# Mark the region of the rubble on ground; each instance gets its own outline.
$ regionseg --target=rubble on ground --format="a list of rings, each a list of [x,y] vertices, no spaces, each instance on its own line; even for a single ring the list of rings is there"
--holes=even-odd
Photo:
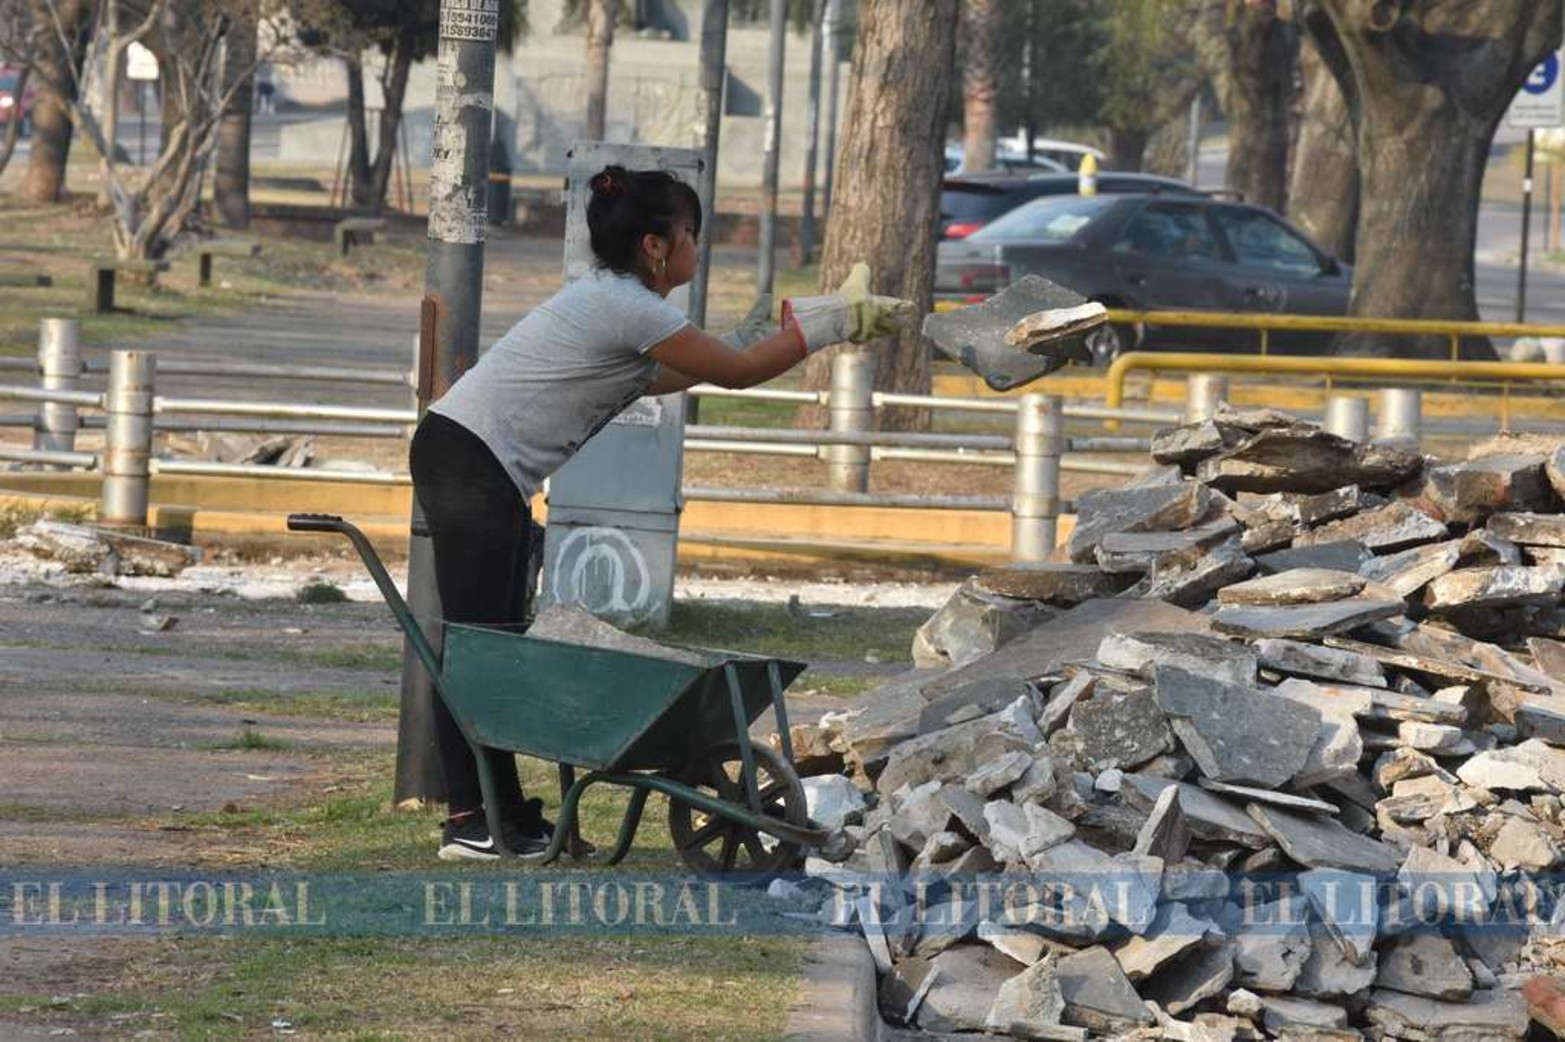
[[[1050,563],[992,568],[970,579],[918,634],[914,669],[817,727],[795,728],[794,743],[833,780],[810,782],[811,808],[845,825],[857,848],[840,863],[812,857],[805,867],[825,919],[865,933],[882,968],[881,1007],[886,1019],[934,1033],[983,1032],[1027,1039],[1523,1039],[1543,998],[1565,1009],[1565,998],[1523,985],[1565,965],[1565,946],[1555,941],[1552,877],[1565,861],[1565,447],[1502,438],[1467,462],[1438,463],[1398,448],[1350,442],[1279,412],[1223,409],[1211,420],[1157,433],[1152,448],[1160,467],[1130,487],[1083,495],[1074,530]]]

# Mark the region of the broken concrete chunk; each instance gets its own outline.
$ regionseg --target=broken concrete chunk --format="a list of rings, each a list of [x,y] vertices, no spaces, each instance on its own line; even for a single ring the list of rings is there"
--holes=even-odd
[[[980,943],[953,946],[932,959],[931,970],[937,977],[918,1010],[916,1021],[919,1027],[934,1032],[983,1031],[1001,987],[1025,967],[988,946]]]
[[[1088,492],[1078,500],[1076,525],[1067,543],[1069,559],[1078,563],[1092,563],[1097,545],[1111,532],[1179,531],[1197,525],[1211,507],[1211,493],[1205,486],[1195,482],[1183,482],[1177,485],[1127,489],[1107,489]]]
[[[918,734],[929,734],[947,727],[998,712],[1021,699],[1030,701],[1037,690],[1027,681],[1015,678],[989,678],[954,687],[927,702],[919,717]]]
[[[1052,955],[1032,964],[1000,987],[986,1021],[987,1029],[1026,1038],[1036,1038],[1040,1030],[1059,1026],[1065,1003],[1056,975],[1057,967]]]
[[[1453,540],[1417,547],[1380,557],[1371,558],[1359,568],[1359,574],[1386,587],[1402,598],[1411,597],[1430,583],[1453,571],[1460,562],[1462,540]]]
[[[1175,787],[1192,836],[1214,842],[1236,843],[1258,850],[1270,843],[1270,838],[1262,828],[1239,807],[1194,785],[1162,777],[1143,774],[1126,774],[1123,795],[1133,805],[1149,810],[1165,788]]]
[[[1252,433],[1234,426],[1208,420],[1178,427],[1161,429],[1154,432],[1151,441],[1151,456],[1159,463],[1177,465],[1188,468],[1209,457],[1232,448],[1243,442]]]
[[[1098,646],[1096,660],[1103,665],[1151,679],[1153,666],[1157,664],[1180,668],[1237,684],[1248,684],[1254,682],[1256,671],[1256,654],[1243,644],[1223,638],[1199,633],[1135,633],[1111,632]]]
[[[1356,595],[1365,589],[1366,581],[1354,573],[1322,569],[1300,568],[1282,572],[1226,587],[1219,592],[1218,599],[1223,605],[1278,606],[1316,603],[1342,600]]]
[[[1182,607],[1197,608],[1207,603],[1224,586],[1244,579],[1254,573],[1254,560],[1245,552],[1242,538],[1236,534],[1212,546],[1198,546],[1161,557],[1153,565],[1147,577],[1131,590],[1138,596],[1163,600]]]
[[[1122,592],[1134,582],[1134,575],[1114,575],[1092,565],[1049,563],[1016,563],[986,568],[973,579],[974,585],[981,592],[1018,600],[1035,601],[1067,609],[1094,598],[1112,597]]]
[[[1560,859],[1561,854],[1559,846],[1546,830],[1534,823],[1518,817],[1508,817],[1490,844],[1489,855],[1504,871],[1520,869],[1531,872],[1543,872],[1554,866]]]
[[[1381,497],[1366,493],[1355,485],[1348,485],[1330,491],[1314,495],[1301,495],[1286,493],[1277,494],[1276,498],[1280,500],[1296,524],[1308,527],[1312,527],[1382,505],[1386,502]]]
[[[1267,1031],[1279,1036],[1289,1029],[1322,1030],[1345,1029],[1348,1025],[1347,1011],[1337,1005],[1297,998],[1290,998],[1271,995],[1261,997],[1264,1008],[1263,1023]]]
[[[944,800],[940,799],[941,781],[932,780],[911,789],[908,794],[897,803],[888,828],[894,837],[905,846],[913,850],[921,850],[933,835],[947,830],[951,822],[951,813]]]
[[[1034,966],[1058,945],[1038,933],[989,921],[983,921],[978,924],[976,932],[978,938],[1009,957],[1026,966]]]
[[[1281,638],[1261,638],[1254,643],[1254,650],[1261,665],[1275,672],[1339,682],[1345,684],[1379,687],[1387,687],[1384,670],[1375,660],[1355,653]]]
[[[1145,934],[1129,939],[1114,949],[1114,954],[1128,979],[1134,982],[1143,980],[1186,951],[1204,942],[1208,932],[1216,930],[1215,924],[1203,918],[1192,916],[1183,904],[1169,903],[1161,906]]]
[[[1402,602],[1358,597],[1326,603],[1272,607],[1224,606],[1213,617],[1213,626],[1223,632],[1248,637],[1302,638],[1315,639],[1350,631],[1371,622],[1396,616],[1406,609]]]
[[[970,580],[957,589],[944,606],[919,628],[913,642],[913,663],[920,668],[961,666],[990,653],[1055,616],[1057,611],[1038,602],[1013,599],[981,591],[974,581]]]
[[[1064,1021],[1093,1031],[1113,1033],[1152,1023],[1154,1019],[1108,948],[1095,946],[1061,958],[1057,963],[1056,974],[1065,1003]]]
[[[1444,523],[1402,501],[1395,501],[1382,507],[1364,512],[1326,524],[1298,535],[1294,545],[1300,547],[1351,540],[1359,542],[1374,552],[1386,553],[1449,538],[1449,530]]]
[[[1222,992],[1234,978],[1234,944],[1225,938],[1211,942],[1164,966],[1142,983],[1140,991],[1143,996],[1156,1002],[1171,1015],[1177,1016]]]
[[[1355,443],[1317,429],[1266,429],[1239,445],[1197,465],[1198,479],[1224,491],[1326,493],[1349,483],[1370,489],[1388,489],[1399,485],[1420,471],[1424,462],[1418,454],[1381,446]]]
[[[883,760],[893,746],[918,734],[919,721],[926,702],[920,692],[924,685],[942,673],[936,669],[917,669],[897,675],[880,687],[859,698],[842,724],[842,739],[861,763],[876,763]]]
[[[1324,867],[1301,873],[1297,879],[1298,886],[1333,945],[1351,965],[1360,966],[1370,959],[1377,936],[1379,917],[1378,883],[1376,877]]]
[[[1545,457],[1521,452],[1488,456],[1465,462],[1429,467],[1409,494],[1423,509],[1450,522],[1472,525],[1500,511],[1535,511],[1548,509],[1555,497],[1544,471]]]
[[[1265,803],[1285,809],[1336,816],[1340,809],[1335,805],[1318,799],[1270,789],[1264,789],[1215,781],[1203,777],[1197,780],[1201,787],[1238,801]]]
[[[1565,588],[1565,567],[1550,566],[1507,566],[1465,569],[1450,572],[1432,581],[1425,593],[1424,604],[1432,613],[1460,609],[1489,609],[1520,606],[1551,606],[1558,603]]]
[[[1526,1003],[1518,992],[1503,990],[1477,991],[1464,1003],[1449,1003],[1387,989],[1376,989],[1371,993],[1365,1013],[1369,1021],[1390,1037],[1438,1040],[1482,1040],[1522,1039],[1526,1037],[1529,1021]]]
[[[1033,763],[1033,756],[1029,751],[1011,750],[980,766],[965,780],[964,787],[978,796],[987,797],[999,790],[1006,788],[1019,779]]]
[[[1047,850],[1070,840],[1075,833],[1075,827],[1070,822],[1037,804],[1029,803],[1020,807],[1008,801],[992,801],[984,807],[984,816],[989,828],[989,845],[996,855],[1007,861],[1026,861]]]
[[[1032,679],[1060,675],[1065,666],[1089,661],[1104,636],[1111,631],[1205,631],[1209,626],[1203,617],[1161,602],[1124,599],[1100,599],[1083,603],[993,653],[960,668],[953,669],[924,687],[926,697],[932,698],[971,681],[995,677]]]
[[[1474,985],[1472,974],[1450,940],[1437,934],[1420,930],[1407,933],[1395,938],[1381,951],[1376,986],[1439,1000],[1461,1002],[1471,997]]]
[[[1513,720],[1519,736],[1525,738],[1535,738],[1557,747],[1565,746],[1565,697],[1543,696],[1524,693],[1515,710]]]
[[[840,775],[827,775],[802,778],[809,817],[823,828],[832,831],[859,820],[867,806],[861,791],[847,778]]]
[[[1217,781],[1251,782],[1268,787],[1279,786],[1304,767],[1309,751],[1319,734],[1321,718],[1318,710],[1297,702],[1269,697],[1253,688],[1230,685],[1178,669],[1158,666],[1155,672],[1156,704],[1173,718],[1171,722],[1174,732],[1207,777]]]
[[[174,576],[201,560],[201,549],[188,545],[131,535],[92,526],[41,519],[17,534],[13,543],[37,557],[57,561],[68,573],[168,577]]]
[[[1071,737],[1082,768],[1095,772],[1111,768],[1134,768],[1173,747],[1172,737],[1156,699],[1147,691],[1118,691],[1101,689],[1090,699],[1079,702],[1073,707],[1065,733]]]
[[[1293,993],[1303,997],[1323,999],[1339,999],[1358,995],[1372,987],[1378,971],[1377,957],[1373,949],[1366,954],[1362,965],[1353,965],[1317,918],[1310,921],[1311,952],[1295,982]]]
[[[1313,707],[1321,713],[1320,731],[1302,766],[1292,779],[1294,786],[1308,787],[1355,775],[1365,749],[1355,715],[1360,710],[1367,712],[1372,703],[1367,696],[1355,695],[1348,689],[1328,689],[1294,678],[1275,689],[1275,694]]]
[[[1559,793],[1565,790],[1565,753],[1537,739],[1529,739],[1516,746],[1482,752],[1470,758],[1457,769],[1456,774],[1464,783],[1482,789],[1524,792],[1544,792]]]
[[[1296,902],[1278,901],[1272,903],[1241,908],[1230,906],[1237,914],[1233,922],[1223,922],[1235,944],[1235,985],[1268,992],[1287,992],[1292,988],[1309,956],[1311,945],[1309,933],[1302,910]]]
[[[1437,756],[1450,755],[1460,752],[1467,740],[1463,729],[1457,726],[1419,721],[1403,721],[1398,724],[1398,737],[1401,742],[1411,748]]]
[[[1485,529],[1493,536],[1526,546],[1565,547],[1565,515],[1530,512],[1498,513],[1489,519]]]
[[[999,712],[904,741],[889,752],[886,766],[876,783],[881,792],[895,792],[904,785],[915,786],[931,780],[961,781],[983,764],[1013,750],[1031,751],[1043,740],[1032,718],[1029,701],[1019,700],[1015,704]]]
[[[1355,834],[1334,820],[1252,803],[1247,810],[1293,861],[1311,868],[1330,868],[1369,873],[1391,873],[1397,870],[1401,860],[1394,849],[1367,837]]]
[[[1178,786],[1170,785],[1155,798],[1150,815],[1138,834],[1133,853],[1159,857],[1168,865],[1183,860],[1189,846],[1190,838],[1189,825],[1179,801]]]
[[[1095,547],[1095,556],[1098,566],[1106,572],[1117,574],[1128,573],[1144,574],[1152,570],[1156,563],[1170,556],[1209,547],[1238,533],[1238,524],[1230,517],[1221,517],[1216,520],[1180,531],[1128,532],[1112,532],[1105,534]]]
[[[1437,922],[1450,918],[1462,923],[1477,923],[1486,919],[1490,902],[1480,873],[1457,859],[1422,846],[1415,846],[1410,849],[1398,873],[1398,883],[1412,901],[1418,922]]]
[[[1565,685],[1565,644],[1558,640],[1536,637],[1529,637],[1526,645],[1533,656],[1536,667],[1554,680]]]
[[[1256,558],[1257,567],[1264,574],[1273,574],[1299,568],[1316,568],[1341,571],[1356,572],[1374,555],[1360,542],[1350,540],[1287,549],[1261,555]]]

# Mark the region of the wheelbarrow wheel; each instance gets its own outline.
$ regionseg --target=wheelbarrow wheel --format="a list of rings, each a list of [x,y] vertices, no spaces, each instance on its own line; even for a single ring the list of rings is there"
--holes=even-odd
[[[741,874],[764,878],[797,865],[801,852],[800,847],[763,834],[756,829],[700,809],[672,796],[669,800],[669,826],[674,845],[687,866],[700,875],[714,877]],[[763,814],[802,828],[809,824],[804,788],[792,764],[769,746],[751,742]],[[738,743],[729,741],[712,748],[684,772],[680,780],[705,794],[745,808],[749,806],[742,774],[742,761]]]

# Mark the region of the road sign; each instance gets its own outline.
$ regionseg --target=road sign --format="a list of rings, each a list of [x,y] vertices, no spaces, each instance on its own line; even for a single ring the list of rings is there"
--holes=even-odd
[[[156,81],[159,77],[158,61],[150,50],[138,42],[133,42],[128,46],[126,73],[127,78],[134,81]]]
[[[1528,129],[1558,127],[1565,123],[1565,84],[1562,80],[1562,55],[1558,52],[1550,55],[1535,68],[1514,100],[1507,114],[1507,124],[1514,128]]]

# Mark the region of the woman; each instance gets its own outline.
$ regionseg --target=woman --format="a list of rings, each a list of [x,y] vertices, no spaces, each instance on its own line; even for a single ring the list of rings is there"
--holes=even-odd
[[[785,301],[783,328],[741,350],[701,331],[664,298],[695,275],[702,212],[696,193],[669,173],[609,166],[592,179],[587,215],[591,244],[600,266],[541,304],[506,334],[428,410],[411,443],[410,464],[415,491],[430,533],[442,611],[446,621],[501,627],[518,625],[525,609],[524,568],[531,496],[579,447],[638,397],[676,392],[704,381],[739,389],[776,377],[820,348],[846,340],[860,342],[891,332],[906,302],[868,294],[869,269],[860,264],[836,295]],[[441,860],[494,859],[499,853],[488,831],[473,753],[446,707],[436,698],[435,720],[450,808],[439,851]],[[500,756],[495,763],[506,847],[524,858],[543,853],[553,828],[541,815],[541,800],[524,800],[512,756]]]

